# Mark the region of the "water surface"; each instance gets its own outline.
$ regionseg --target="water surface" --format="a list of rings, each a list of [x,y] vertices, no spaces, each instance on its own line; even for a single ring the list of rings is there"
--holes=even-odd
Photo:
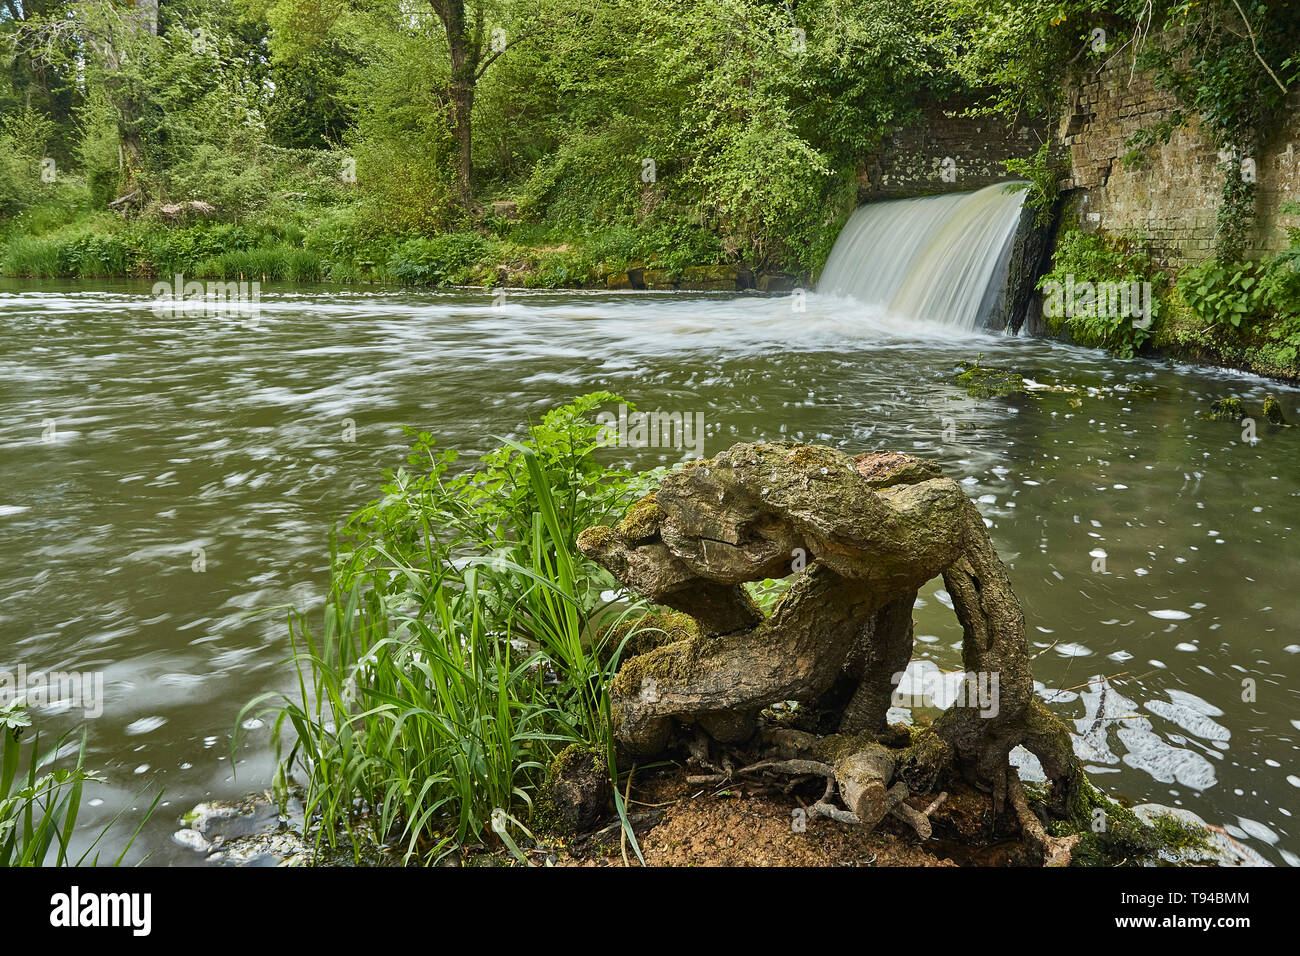
[[[229,738],[243,703],[262,691],[290,688],[282,604],[311,602],[324,585],[330,526],[376,495],[381,470],[403,462],[406,424],[433,432],[444,445],[481,453],[557,404],[598,388],[623,394],[642,409],[704,413],[707,455],[742,440],[787,439],[824,443],[851,452],[886,448],[934,457],[977,500],[1024,604],[1044,693],[1080,733],[1078,747],[1100,786],[1128,799],[1186,806],[1276,863],[1300,864],[1299,798],[1299,551],[1289,539],[1300,520],[1300,430],[1260,427],[1252,444],[1237,425],[1205,420],[1209,401],[1234,392],[1257,408],[1264,393],[1279,395],[1289,419],[1300,422],[1300,392],[1232,373],[1128,360],[1040,341],[955,333],[948,327],[888,319],[851,301],[810,295],[800,313],[791,299],[738,295],[547,293],[427,293],[276,286],[263,290],[259,313],[155,315],[146,283],[0,283],[0,582],[0,668],[104,673],[105,713],[89,721],[89,763],[106,773],[81,821],[84,835],[122,808],[144,807],[161,786],[166,802],[133,851],[156,863],[193,864],[202,858],[171,841],[178,815],[201,800],[265,788],[271,775],[267,728],[253,727],[232,768]],[[1065,389],[1023,399],[973,401],[951,383],[953,363],[979,355]],[[960,631],[935,581],[917,608],[917,655],[958,668]],[[681,460],[676,448],[617,449],[639,468]],[[37,718],[51,731],[79,725],[79,711],[58,708]]]

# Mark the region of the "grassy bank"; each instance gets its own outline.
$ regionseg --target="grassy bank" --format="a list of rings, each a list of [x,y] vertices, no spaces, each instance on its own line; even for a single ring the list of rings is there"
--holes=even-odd
[[[420,286],[503,286],[533,288],[685,289],[701,291],[790,288],[799,280],[795,275],[757,271],[743,264],[721,262],[720,252],[705,241],[677,245],[669,238],[617,226],[580,234],[487,216],[473,228],[436,235],[366,233],[351,206],[298,207],[278,217],[262,217],[240,224],[203,221],[168,223],[155,218],[129,221],[112,213],[51,205],[32,210],[0,234],[0,276],[40,278],[169,278],[179,273],[188,278],[301,282],[386,283]]]
[[[266,697],[249,704],[249,711],[272,705],[282,786],[292,777],[305,784],[307,814],[320,844],[352,851],[358,860],[380,847],[405,862],[432,862],[463,846],[487,843],[508,847],[524,829],[553,826],[545,786],[556,756],[578,754],[608,775],[614,766],[607,687],[625,646],[647,630],[639,601],[601,598],[621,586],[575,549],[578,531],[614,517],[641,494],[652,476],[631,474],[598,462],[599,430],[591,419],[594,408],[625,399],[599,392],[548,413],[522,443],[506,443],[469,472],[456,465],[457,453],[436,447],[430,434],[418,435],[407,466],[388,474],[383,496],[349,518],[334,544],[329,600],[320,619],[289,618],[300,690],[288,698]],[[615,778],[607,787],[622,815]]]

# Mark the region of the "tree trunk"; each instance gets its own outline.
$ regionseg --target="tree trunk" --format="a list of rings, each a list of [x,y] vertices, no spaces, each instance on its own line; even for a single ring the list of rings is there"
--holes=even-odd
[[[453,122],[458,154],[458,191],[463,204],[469,205],[473,200],[472,135],[471,119],[475,90],[472,84],[454,83],[452,93]]]
[[[1085,783],[1067,728],[1035,696],[1023,613],[979,512],[961,489],[932,462],[882,451],[851,458],[830,448],[782,443],[737,444],[725,453],[672,471],[615,526],[587,528],[576,542],[582,552],[647,599],[697,618],[698,634],[625,660],[610,685],[612,731],[625,756],[645,759],[670,747],[677,724],[692,724],[721,744],[743,743],[772,729],[758,718],[764,709],[781,702],[840,707],[838,733],[817,737],[783,725],[784,757],[812,761],[841,788],[847,811],[821,801],[815,809],[836,819],[873,825],[891,811],[905,816],[923,839],[930,834],[926,815],[899,802],[911,794],[937,793],[944,781],[957,779],[991,794],[995,818],[1009,798],[1021,813],[1027,805],[1008,754],[1020,744],[1039,757],[1051,786],[1050,808],[1064,819],[1079,802]],[[914,651],[912,611],[919,587],[941,573],[962,629],[963,686],[955,701],[931,726],[910,732],[886,725],[891,696]],[[770,615],[762,616],[749,599],[743,583],[798,574]],[[1069,849],[1030,826],[1026,832],[1055,861]]]
[[[457,191],[462,204],[469,205],[473,202],[472,133],[472,115],[478,68],[482,50],[483,11],[480,5],[474,12],[474,24],[468,24],[464,0],[430,0],[433,8],[443,23],[447,38],[450,57],[450,98],[452,127],[457,149]]]

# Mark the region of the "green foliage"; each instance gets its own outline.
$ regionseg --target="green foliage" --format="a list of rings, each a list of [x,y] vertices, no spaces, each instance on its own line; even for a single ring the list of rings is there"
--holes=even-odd
[[[1002,0],[947,0],[935,25],[933,43],[958,77],[980,94],[982,111],[1000,113],[1009,117],[1054,115],[1060,110],[1065,92],[1063,74],[1070,64],[1089,60],[1093,65],[1103,59],[1106,51],[1094,48],[1092,30],[1108,27],[1109,41],[1118,45],[1123,39],[1121,26],[1123,13],[1136,13],[1142,5],[1134,0],[1056,0],[1050,3],[1009,3]]]
[[[1122,357],[1133,357],[1149,341],[1161,315],[1164,276],[1155,269],[1140,240],[1131,234],[1115,237],[1070,230],[1060,237],[1053,255],[1052,270],[1040,279],[1039,288],[1045,291],[1044,318],[1053,330],[1066,329],[1079,344],[1105,348]],[[1118,307],[1122,300],[1118,295],[1101,295],[1103,282],[1111,293],[1121,289],[1137,291],[1139,295],[1129,298],[1129,310]],[[1066,309],[1052,308],[1063,301]],[[1067,301],[1072,291],[1074,302]]]
[[[467,217],[454,198],[454,142],[445,120],[430,115],[430,104],[443,111],[447,81],[446,55],[435,29],[399,29],[386,22],[379,31],[366,30],[362,36],[370,56],[347,77],[347,88],[356,123],[344,136],[355,165],[356,189],[360,197],[359,217],[376,232],[431,234],[456,227]]]
[[[1055,160],[1052,142],[1044,142],[1032,157],[1024,160],[1012,159],[1005,161],[1007,172],[1026,180],[1024,184],[1013,184],[1010,188],[1027,191],[1025,206],[1034,210],[1036,223],[1040,228],[1050,226],[1052,219],[1052,214],[1059,196],[1059,183],[1063,176],[1063,171]]]
[[[1183,271],[1178,278],[1178,290],[1196,318],[1212,329],[1224,330],[1242,340],[1267,339],[1274,360],[1286,365],[1294,365],[1300,357],[1300,237],[1292,229],[1290,248],[1269,262],[1226,262],[1214,259]]]
[[[71,841],[78,817],[85,783],[103,779],[85,767],[86,741],[84,735],[72,768],[54,766],[59,754],[67,748],[68,734],[63,735],[48,750],[42,750],[38,734],[29,748],[23,748],[22,735],[32,722],[20,698],[0,706],[0,848],[0,868],[30,866],[96,865],[99,858],[94,849],[119,817],[114,817],[79,857],[70,857]],[[160,792],[112,865],[119,864],[161,799]],[[26,772],[22,771],[23,749],[28,749]]]
[[[487,31],[454,78],[449,37],[432,7],[334,0],[179,0],[162,6],[158,36],[128,28],[110,5],[50,0],[24,22],[11,73],[0,85],[0,215],[9,233],[43,237],[121,194],[138,194],[146,223],[168,202],[203,199],[228,224],[292,223],[306,235],[251,244],[302,246],[316,258],[269,249],[261,266],[241,254],[251,246],[157,253],[151,238],[131,263],[137,275],[183,263],[191,270],[438,284],[492,278],[485,260],[464,262],[418,242],[475,231],[498,239],[497,261],[530,285],[555,288],[587,283],[636,263],[675,276],[689,266],[742,263],[756,269],[815,276],[856,197],[855,172],[881,140],[940,102],[1037,122],[1057,120],[1072,71],[1090,71],[1108,58],[1134,56],[1179,98],[1179,111],[1133,136],[1126,162],[1144,163],[1148,150],[1196,115],[1225,154],[1218,255],[1225,262],[1244,258],[1255,188],[1243,169],[1284,114],[1283,89],[1300,77],[1300,24],[1289,0],[1061,0],[1039,5],[983,0],[802,0],[796,5],[757,0],[543,0],[530,4],[465,0],[470,17]],[[1059,179],[1046,144],[1032,159],[1008,163],[1008,171],[1029,181],[1027,203],[1045,220]],[[45,250],[31,246],[7,253],[31,272],[95,275],[121,258],[93,252],[53,267]],[[455,116],[467,83],[474,93],[470,150],[477,195],[462,194]],[[60,179],[54,188],[30,174],[47,152],[59,160]],[[489,198],[515,201],[523,223],[484,214]],[[498,50],[491,31],[499,26],[510,45]],[[20,31],[0,20],[0,42]],[[529,227],[541,241],[520,241]]]
[[[1211,325],[1229,325],[1236,328],[1265,308],[1268,298],[1268,287],[1262,282],[1267,268],[1257,263],[1241,263],[1225,265],[1217,260],[1211,260],[1203,264],[1188,269],[1179,277],[1179,286],[1184,299],[1200,319]]]
[[[55,124],[46,117],[29,108],[0,117],[0,219],[35,205],[51,192],[51,185],[42,181],[42,161],[47,158],[47,147],[55,134]]]
[[[87,182],[87,197],[91,208],[105,208],[109,202],[117,197],[122,174],[118,154],[119,142],[113,108],[101,91],[91,96],[79,115],[81,123],[81,136],[78,148],[78,158]]]
[[[276,724],[276,742],[295,738],[281,766],[283,780],[297,767],[307,775],[307,817],[321,816],[317,839],[334,847],[341,838],[358,856],[373,843],[394,847],[407,860],[432,861],[461,844],[481,839],[496,810],[527,809],[553,755],[575,741],[610,754],[607,684],[618,665],[619,650],[608,646],[616,629],[619,646],[636,637],[637,626],[611,627],[641,614],[637,603],[609,614],[599,594],[618,585],[575,550],[580,529],[609,519],[645,490],[649,479],[598,462],[604,432],[591,418],[597,407],[623,399],[599,392],[547,413],[519,442],[507,441],[471,473],[452,474],[458,453],[437,448],[428,432],[417,434],[407,465],[388,474],[383,497],[354,514],[340,531],[323,623],[314,633],[302,615],[289,616],[301,693],[283,703]]]
[[[398,245],[389,258],[387,268],[392,277],[406,284],[454,285],[467,283],[476,267],[484,261],[491,251],[491,243],[475,233],[448,233],[429,239],[412,239]]]

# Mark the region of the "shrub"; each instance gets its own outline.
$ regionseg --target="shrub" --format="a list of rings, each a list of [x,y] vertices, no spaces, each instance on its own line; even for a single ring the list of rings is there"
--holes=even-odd
[[[1106,348],[1120,357],[1132,357],[1151,338],[1152,330],[1160,316],[1164,276],[1156,270],[1137,237],[1124,235],[1116,237],[1073,231],[1062,236],[1054,253],[1052,270],[1040,279],[1039,288],[1045,292],[1044,318],[1055,332],[1063,328],[1080,344]],[[1123,301],[1129,290],[1137,291],[1143,315],[1138,315],[1139,305],[1130,299]]]
[[[28,107],[0,118],[0,217],[8,216],[35,205],[51,192],[51,184],[44,182],[41,176],[46,147],[56,132],[55,123]]]
[[[1300,228],[1288,229],[1289,248],[1269,262],[1225,262],[1216,259],[1185,270],[1178,278],[1177,288],[1194,315],[1209,327],[1221,329],[1248,341],[1263,337],[1272,343],[1271,355],[1278,362],[1293,366],[1300,357]],[[1300,205],[1291,203],[1282,210],[1290,214],[1300,213]]]
[[[483,262],[491,250],[489,241],[474,233],[448,233],[436,237],[407,240],[399,245],[388,258],[387,267],[392,277],[406,284],[425,284],[430,285],[463,284],[467,282],[474,267]]]
[[[1263,281],[1269,270],[1264,264],[1249,262],[1226,264],[1214,259],[1186,270],[1179,276],[1179,287],[1186,302],[1196,315],[1211,326],[1226,325],[1238,328],[1245,322],[1268,308],[1270,287]]]

